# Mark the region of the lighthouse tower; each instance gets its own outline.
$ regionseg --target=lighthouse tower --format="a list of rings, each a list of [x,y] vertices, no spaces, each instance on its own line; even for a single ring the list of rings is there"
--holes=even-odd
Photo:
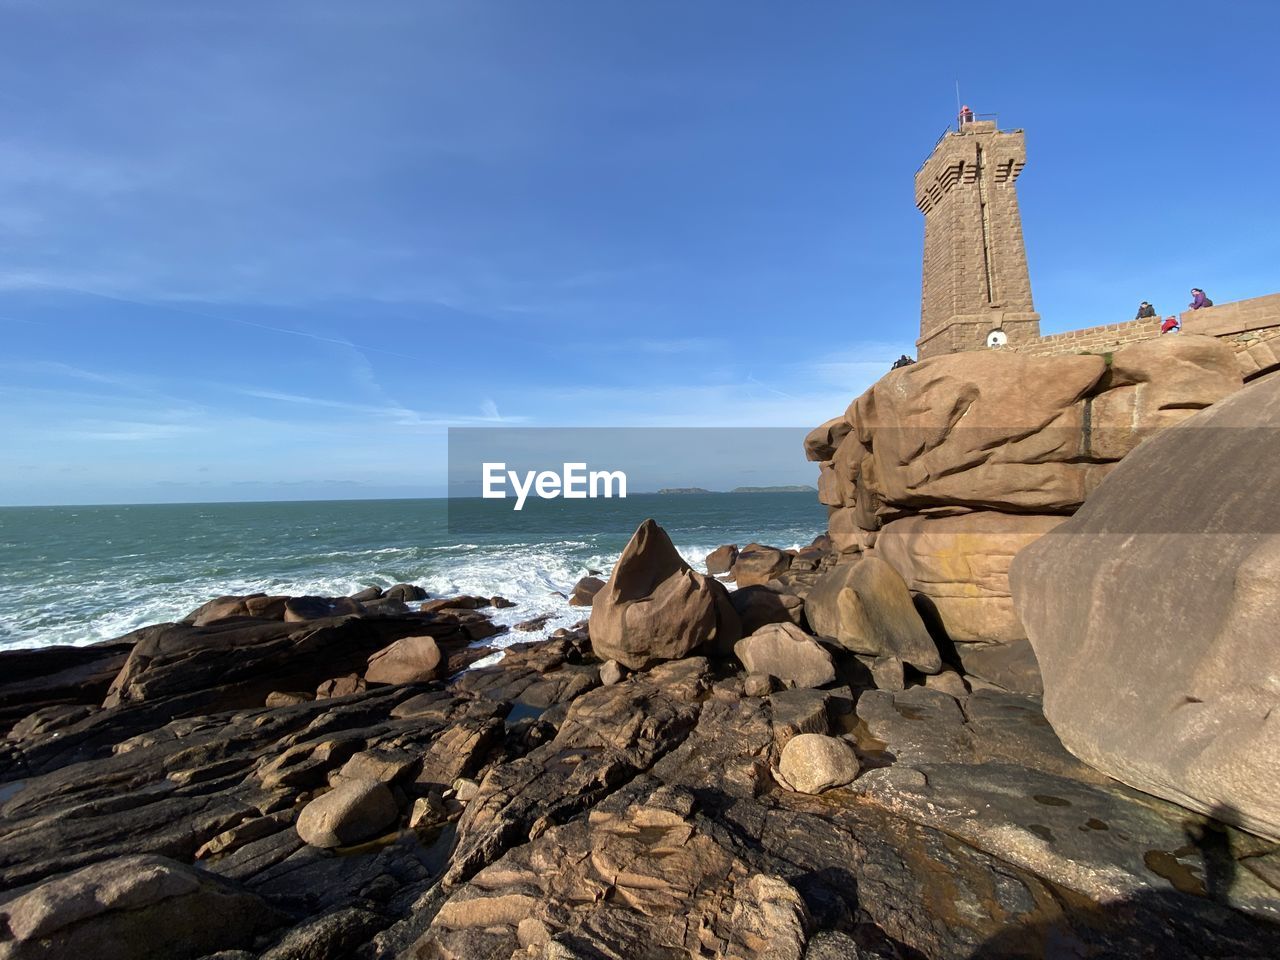
[[[921,323],[918,356],[922,359],[943,354],[1023,343],[1039,338],[1039,317],[1034,308],[1015,184],[1026,160],[1023,130],[999,131],[994,121],[962,118],[956,129],[943,136],[915,177],[916,204],[925,217]]]

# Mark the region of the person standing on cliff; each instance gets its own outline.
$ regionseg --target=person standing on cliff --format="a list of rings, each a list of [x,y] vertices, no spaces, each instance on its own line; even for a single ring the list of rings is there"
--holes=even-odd
[[[1157,314],[1153,306],[1145,300],[1140,303],[1135,319],[1142,320],[1140,319],[1155,318]]]
[[[1189,305],[1192,310],[1213,306],[1213,302],[1207,298],[1203,290],[1199,288],[1191,288],[1191,292],[1193,299]]]

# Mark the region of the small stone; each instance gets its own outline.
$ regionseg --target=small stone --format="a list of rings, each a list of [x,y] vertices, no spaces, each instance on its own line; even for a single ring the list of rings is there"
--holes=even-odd
[[[612,685],[622,681],[625,675],[624,670],[618,662],[614,660],[608,660],[600,667],[600,681],[602,685]]]
[[[445,658],[432,636],[422,635],[403,638],[375,653],[369,658],[365,676],[366,682],[394,684],[421,682],[437,679],[445,672]]]
[[[397,804],[389,788],[378,780],[349,780],[309,802],[300,813],[296,827],[299,836],[312,847],[330,848],[348,845],[371,839],[392,825],[398,817]]]
[[[876,657],[871,662],[869,666],[876,687],[881,690],[898,691],[905,689],[904,666],[902,660],[896,657]]]
[[[336,775],[337,781],[356,780],[374,780],[384,783],[405,779],[420,766],[420,758],[412,753],[400,750],[370,750],[356,753],[350,757]]]
[[[800,734],[788,741],[782,752],[778,770],[793,790],[808,794],[816,794],[828,789],[845,785],[857,778],[860,768],[853,746],[841,739],[819,734]]]
[[[428,828],[443,822],[447,819],[448,813],[442,798],[433,793],[415,800],[410,814],[408,826],[412,829]]]
[[[456,799],[462,803],[470,802],[477,794],[479,790],[479,784],[474,780],[467,778],[459,778],[454,781],[452,785]]]
[[[568,602],[570,606],[591,606],[595,596],[605,585],[604,581],[594,575],[581,578],[575,585]]]
[[[743,694],[748,697],[762,697],[767,696],[775,690],[774,678],[766,674],[750,674],[745,679],[743,685]]]
[[[552,614],[548,613],[523,621],[519,622],[513,625],[512,629],[522,632],[532,632],[544,629],[548,623],[552,618]]]
[[[954,671],[944,670],[938,674],[925,677],[925,686],[930,689],[934,689],[958,698],[966,697],[969,692],[962,677]]]
[[[279,708],[309,702],[315,699],[313,694],[302,692],[273,691],[266,696],[265,703],[266,708]]]
[[[352,673],[345,676],[328,680],[320,684],[317,688],[315,697],[317,700],[342,697],[364,692],[366,688],[365,682],[358,674]]]

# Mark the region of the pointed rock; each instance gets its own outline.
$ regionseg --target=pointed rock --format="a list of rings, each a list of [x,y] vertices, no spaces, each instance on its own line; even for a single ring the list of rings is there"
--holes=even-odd
[[[601,659],[613,659],[629,669],[640,669],[658,660],[682,658],[695,650],[706,649],[726,653],[740,636],[739,619],[729,600],[727,590],[713,578],[697,573],[682,559],[664,530],[652,518],[642,523],[625,548],[606,586],[596,594],[590,618],[590,633],[593,649]]]

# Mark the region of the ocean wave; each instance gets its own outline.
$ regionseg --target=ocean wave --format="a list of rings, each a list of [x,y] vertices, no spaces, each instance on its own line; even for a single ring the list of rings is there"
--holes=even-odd
[[[230,522],[224,512],[211,513],[202,527],[193,526],[196,510],[176,529],[170,514],[145,527],[146,508],[132,512],[129,521],[132,540],[119,532],[95,538],[72,524],[45,536],[47,514],[33,536],[5,537],[21,545],[0,555],[0,581],[5,583],[4,603],[0,605],[0,648],[92,643],[117,637],[149,624],[176,621],[216,596],[262,592],[271,594],[345,596],[371,586],[386,587],[403,582],[419,585],[434,597],[464,593],[508,598],[516,607],[489,611],[499,624],[508,626],[543,615],[551,617],[544,628],[531,632],[513,631],[485,642],[497,647],[542,638],[585,617],[590,610],[568,606],[567,598],[578,579],[593,572],[608,578],[627,537],[577,530],[558,532],[539,542],[522,535],[507,542],[478,542],[448,539],[441,530],[409,517],[364,525],[358,515],[331,525],[321,543],[312,524],[285,510],[262,521],[259,505],[251,521]],[[733,531],[695,518],[668,527],[684,560],[702,571],[708,554],[723,543],[755,541],[801,545],[809,542],[809,520],[785,523],[774,517],[736,517]],[[101,545],[114,538],[119,554]]]

